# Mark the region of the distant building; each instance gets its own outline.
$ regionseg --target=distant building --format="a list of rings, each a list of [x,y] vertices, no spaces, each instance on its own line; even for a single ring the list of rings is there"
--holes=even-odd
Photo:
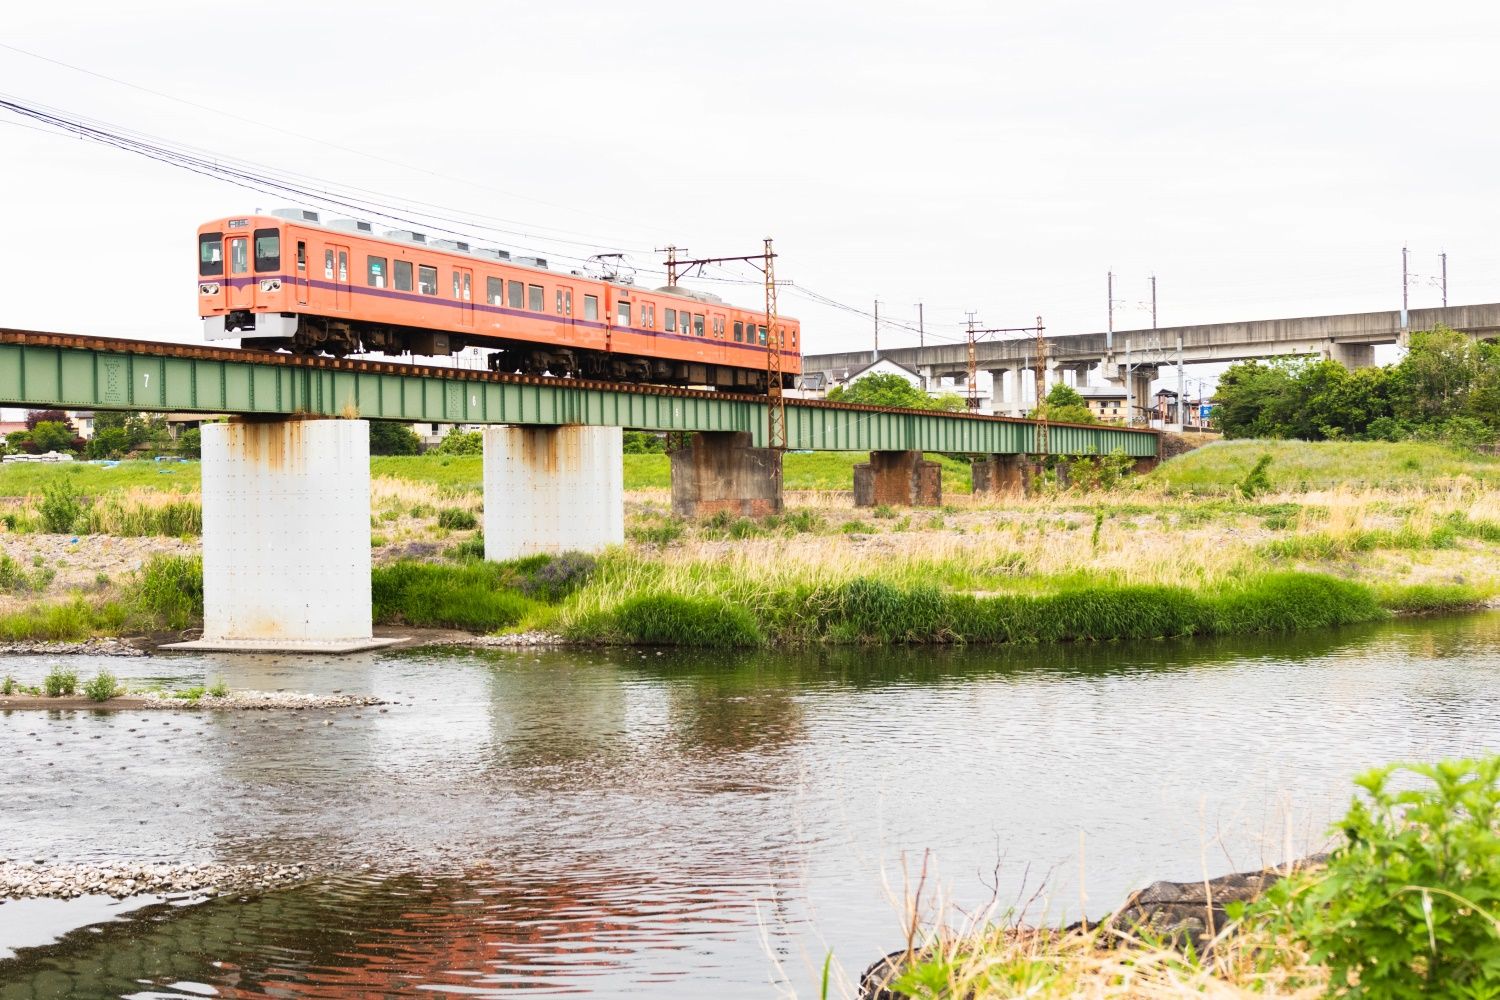
[[[834,376],[835,385],[847,385],[865,376],[880,374],[893,374],[908,380],[914,387],[923,388],[921,375],[914,370],[886,358],[879,358],[869,365],[852,372],[846,371]]]
[[[1124,389],[1107,386],[1080,386],[1076,389],[1084,398],[1090,413],[1103,423],[1126,423],[1126,393]]]

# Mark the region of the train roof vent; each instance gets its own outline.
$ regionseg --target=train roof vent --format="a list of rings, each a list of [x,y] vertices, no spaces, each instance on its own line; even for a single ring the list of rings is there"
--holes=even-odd
[[[420,232],[404,230],[387,230],[383,235],[387,238],[395,240],[420,244],[427,244],[427,238],[426,234]]]
[[[498,249],[481,247],[474,250],[476,255],[500,261],[508,261],[512,258],[508,251]]]
[[[466,253],[470,253],[470,244],[466,242],[446,239],[431,240],[431,245],[438,248]]]
[[[345,218],[330,220],[327,224],[329,228],[351,231],[361,233],[373,233],[373,227],[371,223],[358,220]]]
[[[537,268],[544,269],[548,269],[548,263],[545,258],[535,257],[513,257],[515,263]]]
[[[320,220],[319,212],[295,208],[280,208],[272,210],[271,215],[275,217],[318,224]]]

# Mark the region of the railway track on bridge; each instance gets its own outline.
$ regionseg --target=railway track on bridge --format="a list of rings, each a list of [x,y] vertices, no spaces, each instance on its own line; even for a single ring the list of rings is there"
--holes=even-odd
[[[7,328],[0,328],[0,345],[42,347],[188,360],[275,365],[297,369],[365,374],[410,376],[481,383],[595,390],[632,395],[765,404],[766,396],[693,389],[684,387],[527,375],[401,362],[315,356],[222,347]],[[887,414],[908,414],[930,416],[936,412],[950,418],[990,422],[1032,424],[1024,418],[972,413],[874,406],[786,396],[787,406]],[[1085,427],[1092,425],[1061,425]]]

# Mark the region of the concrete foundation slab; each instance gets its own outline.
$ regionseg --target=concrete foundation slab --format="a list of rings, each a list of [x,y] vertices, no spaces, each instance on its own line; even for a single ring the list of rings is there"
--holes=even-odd
[[[371,642],[370,483],[367,422],[359,420],[280,419],[203,425],[202,432],[202,486],[205,619],[202,643],[254,643],[256,649],[289,649],[308,644],[348,645]]]
[[[623,434],[621,427],[565,426],[494,426],[483,428],[484,535],[487,560],[502,561],[534,555],[577,551],[594,552],[624,541]]]
[[[163,645],[159,649],[177,651],[262,653],[266,652],[289,653],[346,654],[384,648],[406,641],[404,637],[381,637],[361,640],[339,641],[311,640],[226,640],[202,639]]]
[[[921,451],[877,451],[870,453],[871,461],[854,466],[854,502],[856,507],[870,507],[882,505],[901,506],[941,506],[941,464],[923,459]]]
[[[783,506],[783,454],[779,450],[752,447],[752,435],[747,432],[708,432],[693,434],[688,447],[671,453],[672,502],[674,514],[689,518],[707,518],[723,510],[738,516],[761,517],[782,512]]]

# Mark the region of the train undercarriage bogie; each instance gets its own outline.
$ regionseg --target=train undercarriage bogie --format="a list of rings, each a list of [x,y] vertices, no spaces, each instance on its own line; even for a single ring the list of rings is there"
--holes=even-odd
[[[472,339],[444,332],[355,323],[319,316],[301,315],[293,337],[244,337],[241,342],[247,349],[285,350],[294,354],[344,357],[353,354],[386,354],[396,356],[442,356],[456,354],[469,347],[492,348],[485,361],[491,371],[544,377],[575,378],[614,382],[679,386],[710,386],[721,392],[765,394],[768,379],[764,370],[717,365],[484,338]],[[783,388],[792,388],[794,377],[786,374]]]

